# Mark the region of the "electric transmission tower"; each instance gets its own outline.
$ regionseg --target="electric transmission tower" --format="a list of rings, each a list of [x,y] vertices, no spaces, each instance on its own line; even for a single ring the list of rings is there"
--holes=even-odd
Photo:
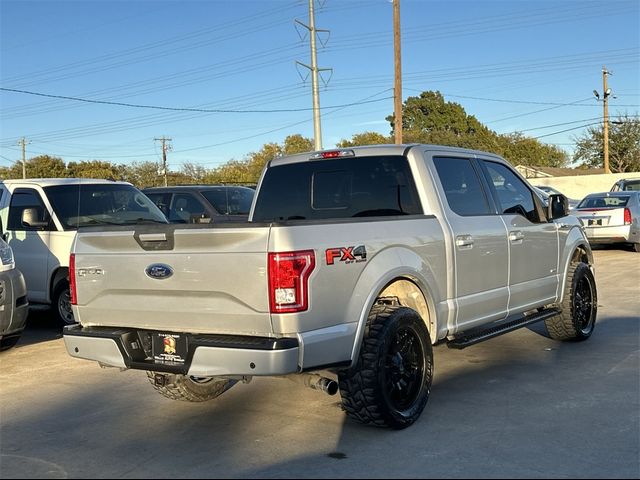
[[[308,30],[310,39],[311,57],[311,64],[310,66],[296,60],[296,64],[307,68],[311,73],[312,86],[313,106],[314,134],[314,146],[315,150],[322,150],[321,122],[318,79],[319,77],[319,72],[326,71],[332,71],[332,68],[318,68],[317,63],[317,46],[316,41],[319,40],[323,46],[327,43],[318,38],[318,33],[327,33],[327,41],[330,30],[318,29],[315,26],[314,0],[309,0],[309,26],[296,19],[295,22]]]

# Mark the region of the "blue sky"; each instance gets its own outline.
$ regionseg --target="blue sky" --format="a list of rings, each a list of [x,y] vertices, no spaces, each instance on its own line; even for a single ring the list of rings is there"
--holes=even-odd
[[[310,65],[308,38],[294,20],[308,23],[308,0],[96,1],[0,1],[0,87],[43,94],[140,105],[227,111],[216,113],[173,111],[87,103],[0,90],[0,166],[22,158],[18,139],[27,138],[27,158],[43,153],[60,156],[66,161],[102,159],[117,163],[161,160],[160,144],[154,138],[171,137],[173,150],[168,156],[170,168],[176,170],[186,161],[212,168],[232,159],[239,160],[270,142],[281,143],[286,136],[298,133],[313,139],[311,82],[303,68],[296,68],[296,60]],[[498,133],[519,131],[572,152],[573,138],[584,130],[579,126],[597,122],[603,110],[591,91],[602,91],[602,65],[614,73],[607,80],[616,98],[610,98],[610,114],[640,114],[640,1],[571,1],[461,1],[401,0],[403,99],[426,90],[438,90]],[[316,2],[316,28],[331,30],[319,36],[318,66],[327,69],[320,91],[323,148],[333,147],[338,141],[368,130],[388,134],[391,128],[385,118],[393,112],[393,51],[392,6],[389,0],[327,0]]]

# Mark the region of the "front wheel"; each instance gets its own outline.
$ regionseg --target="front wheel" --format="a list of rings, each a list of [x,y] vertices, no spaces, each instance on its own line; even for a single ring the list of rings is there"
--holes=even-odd
[[[162,395],[173,400],[177,400],[193,402],[202,402],[216,398],[229,389],[236,383],[236,381],[211,377],[198,377],[176,374],[159,373],[151,371],[147,371],[147,376],[154,389]]]
[[[57,320],[62,326],[71,325],[76,323],[71,306],[71,302],[69,282],[65,279],[58,282],[54,289],[52,297],[52,306]]]
[[[588,339],[594,330],[597,311],[597,293],[595,279],[589,266],[584,263],[575,263],[570,265],[567,274],[563,301],[561,305],[561,313],[552,318],[544,320],[551,339],[581,341]]]
[[[407,307],[384,305],[376,305],[369,314],[362,344],[357,363],[350,369],[339,372],[339,382],[343,408],[348,416],[362,423],[397,429],[406,428],[416,421],[426,405],[429,396],[433,373],[433,356],[430,336],[424,322],[417,312]]]

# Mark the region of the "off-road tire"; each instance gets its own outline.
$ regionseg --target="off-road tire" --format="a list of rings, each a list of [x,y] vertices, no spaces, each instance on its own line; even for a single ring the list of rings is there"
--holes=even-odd
[[[560,305],[561,310],[560,314],[544,321],[548,332],[552,339],[560,340],[581,341],[588,339],[594,330],[597,311],[597,293],[595,279],[589,266],[584,263],[572,263],[568,269],[563,301]]]
[[[151,371],[147,371],[148,379],[155,390],[168,399],[192,402],[202,402],[214,399],[219,396],[233,386],[237,382],[230,380],[217,380],[214,378],[198,378],[185,375],[161,373]],[[157,375],[162,377],[160,382],[157,381]]]
[[[77,323],[73,316],[73,313],[71,309],[70,289],[68,280],[65,279],[58,282],[55,287],[52,294],[52,302],[51,307],[53,310],[57,322],[62,326],[72,325]]]
[[[415,422],[423,410],[429,397],[433,373],[433,357],[431,341],[425,324],[417,312],[407,307],[387,305],[376,305],[369,314],[365,328],[363,340],[357,362],[352,368],[340,371],[338,376],[343,409],[350,418],[365,424],[396,429],[406,428]],[[398,388],[404,382],[405,390]]]

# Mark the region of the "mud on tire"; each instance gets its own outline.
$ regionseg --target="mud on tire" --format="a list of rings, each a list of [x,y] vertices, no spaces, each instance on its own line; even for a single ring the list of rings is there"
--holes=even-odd
[[[147,371],[147,377],[154,389],[164,396],[170,399],[193,402],[201,402],[213,399],[219,396],[233,386],[236,382],[232,380],[218,379],[209,377],[203,378],[184,375],[160,373],[151,371]]]
[[[396,429],[402,429],[408,427],[419,417],[427,402],[429,396],[433,373],[433,358],[431,342],[427,328],[418,313],[407,307],[384,305],[376,305],[369,314],[357,363],[352,368],[339,372],[339,381],[343,409],[349,417],[361,423]]]
[[[591,270],[586,263],[572,263],[568,269],[563,301],[560,305],[561,310],[560,314],[544,321],[548,331],[552,339],[563,340],[582,341],[588,339],[594,330],[597,311],[597,293],[595,279]]]

